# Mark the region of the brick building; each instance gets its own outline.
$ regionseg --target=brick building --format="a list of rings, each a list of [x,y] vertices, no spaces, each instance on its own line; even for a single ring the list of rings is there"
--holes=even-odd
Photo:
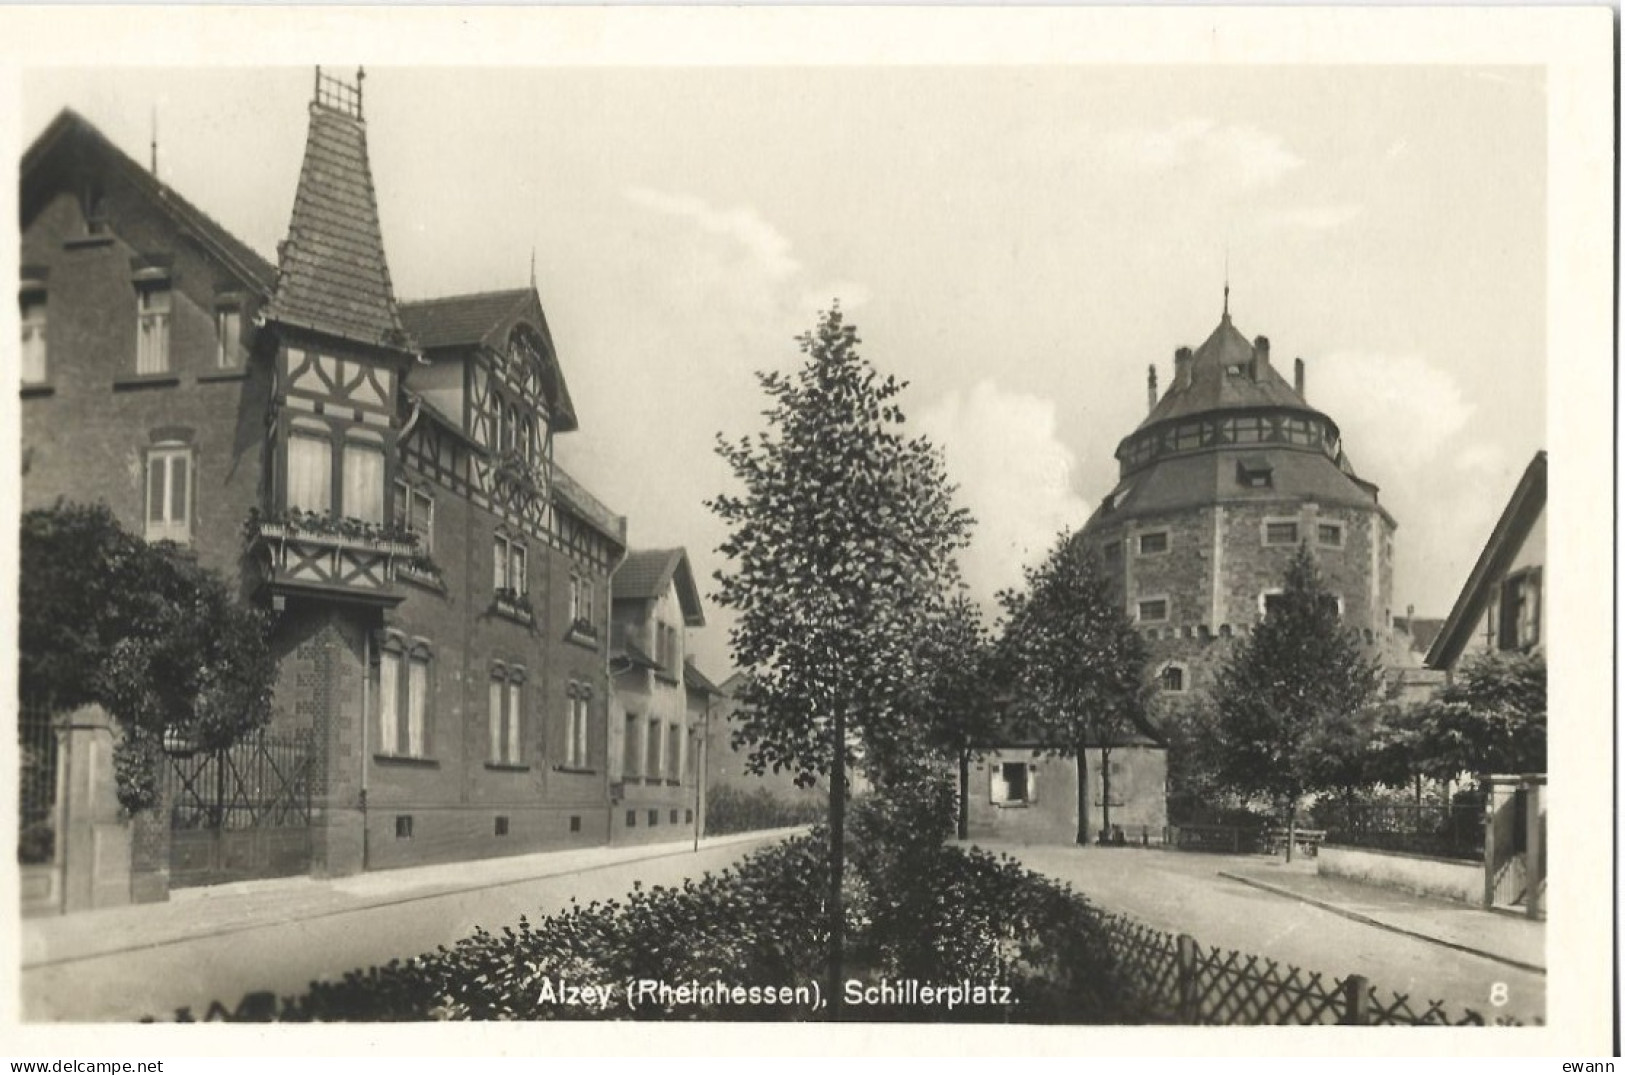
[[[27,149],[21,165],[23,508],[103,500],[133,532],[186,547],[275,614],[275,732],[308,743],[308,840],[294,862],[255,860],[244,847],[193,860],[177,844],[167,868],[175,885],[306,869],[323,874],[607,842],[609,838],[610,574],[626,549],[626,524],[553,462],[553,437],[577,430],[577,417],[535,288],[404,303],[395,298],[378,223],[359,78],[353,87],[318,72],[304,160],[286,239],[273,266],[67,110]]]
[[[1378,488],[1355,472],[1334,419],[1306,401],[1304,363],[1296,359],[1290,383],[1275,367],[1268,338],[1246,339],[1230,319],[1227,300],[1220,323],[1201,346],[1176,350],[1171,384],[1159,397],[1154,365],[1148,376],[1148,417],[1118,445],[1119,479],[1075,538],[1102,561],[1130,618],[1148,641],[1156,695],[1151,728],[1142,729],[1111,752],[1113,823],[1135,828],[1162,824],[1166,757],[1157,728],[1203,696],[1233,639],[1247,635],[1280,591],[1288,564],[1301,544],[1312,549],[1345,622],[1391,670],[1419,665],[1408,630],[1395,630],[1391,596],[1395,521],[1379,501]],[[1006,816],[989,807],[1058,785],[1075,790],[1075,764],[1033,759],[1030,751],[1007,749],[990,759],[982,813],[1030,827],[1068,831],[1068,819],[1035,820],[1046,810]],[[1098,761],[1092,761],[1087,780],[1095,810],[1101,807]],[[1014,773],[1021,762],[1031,766],[1028,775]],[[1068,801],[1059,787],[1050,803]]]
[[[685,549],[629,551],[612,578],[612,668],[615,688],[610,726],[613,745],[610,766],[615,812],[611,820],[615,843],[652,842],[695,831],[702,804],[701,776],[705,729],[712,704],[720,692],[694,665],[687,651],[687,630],[704,626],[705,620],[695,579]]]

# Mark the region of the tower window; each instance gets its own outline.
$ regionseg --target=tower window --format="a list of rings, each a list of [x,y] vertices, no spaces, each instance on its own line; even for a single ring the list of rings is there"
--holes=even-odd
[[[1140,534],[1138,539],[1139,543],[1139,554],[1144,555],[1151,555],[1163,553],[1168,550],[1168,531],[1157,531]]]
[[[1170,693],[1183,693],[1186,688],[1185,668],[1177,664],[1169,664],[1163,668],[1159,676],[1159,685],[1162,691]]]
[[[1299,529],[1297,521],[1267,520],[1264,527],[1264,545],[1297,545],[1299,538]]]
[[[1168,620],[1168,602],[1166,598],[1154,598],[1140,601],[1138,607],[1138,617],[1141,622],[1162,622]]]
[[[1239,485],[1249,488],[1268,488],[1272,486],[1273,466],[1267,459],[1260,456],[1247,456],[1237,461],[1237,480]]]
[[[1320,523],[1317,527],[1317,539],[1319,544],[1326,547],[1341,548],[1344,543],[1344,532],[1341,524]]]

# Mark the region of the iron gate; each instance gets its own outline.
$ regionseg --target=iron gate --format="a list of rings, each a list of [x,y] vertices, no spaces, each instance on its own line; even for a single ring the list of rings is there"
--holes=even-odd
[[[164,801],[168,804],[171,829],[170,886],[181,887],[307,873],[311,857],[311,809],[315,758],[313,737],[307,732],[281,738],[263,732],[228,748],[212,751],[167,750],[164,771]]]

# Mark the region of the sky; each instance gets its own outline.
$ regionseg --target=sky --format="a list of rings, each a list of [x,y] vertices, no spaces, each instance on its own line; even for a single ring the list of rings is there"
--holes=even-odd
[[[1246,336],[1269,335],[1278,366],[1305,359],[1308,401],[1340,423],[1348,456],[1398,522],[1393,609],[1445,616],[1525,465],[1547,442],[1547,89],[1541,67],[964,65],[955,66],[368,67],[365,84],[369,147],[390,271],[401,300],[526,285],[532,264],[581,427],[557,441],[558,460],[628,521],[634,547],[686,546],[708,599],[724,530],[702,503],[731,485],[714,443],[760,429],[764,400],[753,372],[796,366],[796,338],[837,298],[875,365],[910,382],[901,402],[910,426],[942,448],[950,477],[979,525],[962,565],[974,593],[988,604],[1115,484],[1114,446],[1145,416],[1147,365],[1168,385],[1175,348],[1199,345],[1218,323],[1227,279],[1233,321]],[[146,161],[155,114],[160,177],[269,258],[286,228],[303,151],[310,67],[248,69],[113,68],[33,70],[22,79],[21,136],[30,141],[64,105],[77,110],[135,158]],[[712,602],[692,644],[709,674],[728,674],[727,614]]]

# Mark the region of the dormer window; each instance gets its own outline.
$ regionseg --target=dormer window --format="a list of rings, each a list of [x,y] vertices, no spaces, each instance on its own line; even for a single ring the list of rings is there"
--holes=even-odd
[[[137,305],[138,317],[136,374],[141,375],[155,375],[170,372],[170,351],[169,334],[172,297],[169,281],[165,278],[137,283]]]
[[[47,315],[46,292],[42,287],[25,288],[20,297],[21,333],[21,381],[24,386],[45,383],[48,377],[46,337],[47,327]]]
[[[1263,456],[1247,456],[1237,460],[1237,480],[1239,485],[1246,488],[1270,488],[1273,483],[1273,465]]]
[[[217,308],[215,317],[217,338],[216,367],[223,370],[240,368],[244,364],[245,356],[242,333],[243,325],[241,307],[234,305],[223,305]]]

